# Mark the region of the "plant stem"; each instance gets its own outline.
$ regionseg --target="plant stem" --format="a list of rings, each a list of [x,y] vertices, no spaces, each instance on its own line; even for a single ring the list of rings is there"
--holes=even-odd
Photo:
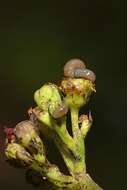
[[[31,168],[35,170],[41,174],[43,178],[45,176],[48,180],[49,181],[52,183],[56,190],[102,190],[102,188],[97,185],[88,174],[83,173],[79,175],[78,174],[75,178],[72,176],[65,175],[61,173],[57,166],[53,165],[49,163],[46,163],[41,166],[39,166],[35,161],[31,166]]]
[[[54,121],[53,126],[53,128],[58,135],[66,146],[71,150],[73,150],[75,148],[75,144],[73,139],[68,132],[66,128],[66,126],[64,122],[64,120],[61,125],[62,126],[58,126]]]
[[[68,176],[61,173],[59,169],[56,165],[53,165],[48,162],[43,164],[40,166],[39,167],[38,163],[34,162],[33,163],[31,166],[31,168],[38,172],[43,176],[41,177],[46,177],[50,183],[51,182],[56,188],[56,189],[60,189],[58,188],[62,189],[66,187],[71,187],[78,183],[72,176]]]
[[[70,109],[71,113],[71,117],[72,127],[73,137],[77,148],[76,151],[77,155],[78,153],[79,160],[77,160],[77,162],[75,164],[75,170],[76,174],[78,172],[86,172],[85,156],[85,152],[84,139],[81,132],[79,128],[78,120],[79,108],[75,107],[71,107]]]
[[[80,130],[78,124],[78,119],[79,109],[75,107],[71,107],[70,109],[71,113],[71,118],[72,126],[72,130],[73,136],[75,140],[78,140],[81,136]]]

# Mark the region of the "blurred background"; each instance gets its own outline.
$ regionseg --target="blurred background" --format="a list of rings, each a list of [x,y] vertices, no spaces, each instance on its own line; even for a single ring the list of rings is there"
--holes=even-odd
[[[127,20],[126,1],[108,0],[92,0],[76,1],[68,0],[60,1],[56,0],[52,1],[47,0],[40,3],[37,1],[6,1],[0,4],[0,90],[0,153],[0,189],[9,190],[9,189],[18,190],[24,189],[31,190],[40,188],[34,187],[26,182],[24,170],[14,168],[10,166],[5,162],[4,153],[4,136],[3,129],[5,126],[10,127],[14,127],[18,122],[27,118],[27,111],[30,106],[34,106],[33,95],[34,91],[46,82],[60,80],[63,74],[63,66],[66,61],[72,58],[80,58],[87,63],[87,67],[94,71],[97,75],[96,86],[97,92],[90,104],[90,108],[93,114],[94,124],[88,135],[86,144],[87,160],[87,165],[88,171],[95,181],[106,190],[116,190],[125,189],[126,185],[127,137],[127,55]],[[55,149],[52,149],[50,144],[49,154],[54,156]],[[41,189],[47,190],[51,188],[44,184]],[[63,165],[59,156],[56,156],[58,163]]]

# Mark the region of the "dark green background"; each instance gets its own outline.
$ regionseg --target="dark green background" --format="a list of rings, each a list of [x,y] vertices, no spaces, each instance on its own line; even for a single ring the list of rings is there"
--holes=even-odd
[[[126,189],[126,184],[127,138],[127,47],[127,8],[126,4],[123,0],[119,1],[111,0],[94,0],[74,1],[70,0],[58,1],[42,1],[41,5],[38,1],[16,1],[18,2],[6,1],[0,5],[0,90],[0,144],[1,148],[0,161],[0,189],[10,190],[8,189],[19,190],[24,189],[31,190],[36,188],[28,184],[25,180],[24,170],[15,169],[8,165],[4,160],[4,141],[3,126],[13,127],[18,122],[27,118],[27,109],[34,104],[33,97],[33,92],[47,81],[56,81],[62,77],[62,71],[64,63],[71,58],[77,57],[82,59],[87,62],[87,67],[93,70],[97,76],[96,84],[97,92],[90,105],[94,119],[94,125],[89,134],[87,140],[87,164],[88,170],[92,177],[106,190],[119,190]],[[50,147],[50,153],[54,155],[53,149]],[[45,185],[43,189],[48,189]]]

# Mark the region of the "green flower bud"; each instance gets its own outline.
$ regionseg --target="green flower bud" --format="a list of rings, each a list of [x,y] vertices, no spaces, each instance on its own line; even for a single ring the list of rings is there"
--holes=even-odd
[[[83,78],[74,79],[70,78],[69,78],[62,80],[61,85],[61,89],[66,95],[68,94],[72,95],[75,94],[84,95],[88,94],[88,95],[92,93],[92,91],[95,91],[95,85],[89,80],[87,80]]]
[[[9,143],[6,148],[5,153],[6,157],[10,160],[17,160],[19,161],[21,165],[30,164],[32,163],[33,159],[31,155],[20,145],[16,143]]]
[[[40,109],[45,113],[43,113],[44,121],[46,116],[46,122],[43,123],[48,123],[47,121],[48,119],[47,114],[44,112],[48,112],[53,118],[57,118],[57,116],[59,117],[60,115],[60,117],[64,116],[67,112],[68,109],[67,109],[65,104],[63,107],[63,103],[61,98],[62,98],[59,90],[57,86],[53,84],[49,83],[50,84],[46,84],[40,88],[40,89],[35,92],[34,97],[35,101]],[[56,111],[59,111],[60,109],[60,114],[56,114]],[[66,112],[65,112],[61,110],[65,110]]]
[[[89,80],[87,80],[83,78],[74,79],[70,78],[69,78],[62,80],[61,85],[61,89],[66,96],[65,99],[66,104],[70,107],[71,106],[79,107],[79,108],[85,104],[89,99],[90,96],[93,91],[95,91],[95,85]]]
[[[26,148],[27,148],[32,155],[37,158],[39,157],[39,162],[42,159],[42,161],[44,160],[45,150],[44,152],[44,147],[42,141],[39,136],[35,128],[33,123],[30,121],[26,121],[28,120],[24,121],[23,121],[17,124],[15,128],[15,134],[20,143]],[[41,156],[41,159],[40,158]]]
[[[32,110],[34,114],[38,120],[39,121],[43,123],[45,125],[51,127],[52,125],[51,117],[49,113],[46,111],[41,111],[43,110],[38,107],[36,107]]]

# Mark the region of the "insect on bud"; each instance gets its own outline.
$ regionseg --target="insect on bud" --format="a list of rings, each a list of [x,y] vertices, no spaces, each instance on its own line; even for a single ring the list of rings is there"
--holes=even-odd
[[[76,69],[74,73],[75,78],[85,78],[87,80],[91,80],[89,81],[95,82],[96,76],[93,71],[92,71],[88,69]]]
[[[72,59],[66,63],[64,67],[64,76],[70,78],[83,78],[87,80],[89,80],[93,82],[95,82],[96,77],[93,71],[92,71],[88,69],[86,69],[85,63],[79,59]]]
[[[65,65],[64,68],[64,76],[67,77],[71,78],[75,78],[75,70],[78,69],[85,69],[86,68],[85,64],[82,60],[78,59],[73,59],[69,60]]]

